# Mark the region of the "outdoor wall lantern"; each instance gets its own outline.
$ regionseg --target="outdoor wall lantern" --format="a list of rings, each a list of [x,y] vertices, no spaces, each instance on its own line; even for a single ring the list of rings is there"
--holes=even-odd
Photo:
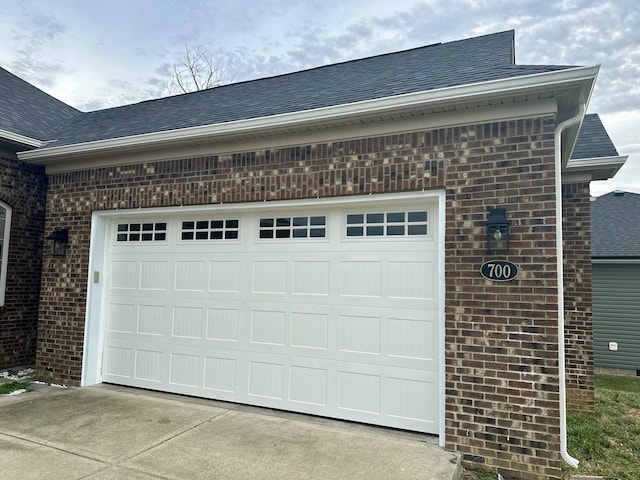
[[[497,208],[489,210],[489,217],[486,224],[487,244],[487,253],[494,253],[507,252],[509,248],[509,229],[510,223],[507,219],[506,214],[506,209],[502,208]]]
[[[52,252],[52,256],[57,257],[65,257],[68,243],[69,228],[65,228],[63,229],[57,229],[51,234],[47,238],[47,240],[51,240],[53,243]]]

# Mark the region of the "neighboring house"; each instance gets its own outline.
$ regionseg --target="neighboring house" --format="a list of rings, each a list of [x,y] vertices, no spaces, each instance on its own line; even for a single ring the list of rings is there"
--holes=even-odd
[[[592,203],[592,241],[593,287],[594,359],[595,367],[640,376],[640,222],[638,221],[640,209],[640,195],[628,192],[618,191],[597,197]]]
[[[32,365],[35,359],[38,312],[38,300],[40,293],[41,263],[45,215],[46,185],[45,167],[20,161],[15,152],[22,152],[42,146],[44,140],[52,138],[52,131],[61,124],[80,112],[53,98],[0,67],[0,369],[20,365]]]
[[[589,181],[614,175],[621,162],[570,159],[599,67],[516,65],[512,30],[115,108],[70,116],[43,146],[17,154],[24,163],[46,168],[48,183],[45,234],[69,228],[69,246],[65,257],[43,256],[36,371],[41,379],[80,386],[108,382],[396,427],[438,435],[440,444],[461,453],[465,463],[524,478],[560,478],[565,403],[575,410],[593,411],[589,210]],[[503,208],[510,223],[507,251],[487,253],[488,211]],[[510,261],[520,269],[512,281],[491,281],[481,275],[482,264],[497,259]]]

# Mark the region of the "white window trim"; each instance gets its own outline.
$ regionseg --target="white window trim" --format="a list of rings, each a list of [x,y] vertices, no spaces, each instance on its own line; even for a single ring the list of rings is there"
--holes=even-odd
[[[5,295],[7,271],[8,255],[10,235],[11,225],[11,220],[12,208],[4,202],[0,201],[0,208],[4,209],[5,213],[5,219],[4,236],[2,239],[2,256],[0,266],[0,306],[5,306]]]

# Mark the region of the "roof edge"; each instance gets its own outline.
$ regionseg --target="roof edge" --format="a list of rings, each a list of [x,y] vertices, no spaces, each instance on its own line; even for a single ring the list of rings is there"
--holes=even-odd
[[[36,139],[19,134],[5,130],[0,129],[0,140],[4,140],[13,143],[17,143],[25,146],[38,148],[43,146],[45,144],[40,140]]]
[[[592,158],[570,159],[567,163],[564,170],[569,173],[591,173],[592,177],[592,180],[605,180],[614,176],[626,162],[628,158],[628,154],[624,156],[596,157]]]
[[[24,161],[37,164],[47,164],[49,159],[75,155],[159,144],[169,144],[242,133],[265,131],[296,125],[312,124],[351,118],[371,114],[380,114],[414,108],[489,97],[577,82],[589,82],[587,87],[590,92],[598,72],[599,66],[577,67],[528,75],[406,94],[283,114],[187,128],[75,144],[41,148],[37,150],[18,153],[19,158]]]

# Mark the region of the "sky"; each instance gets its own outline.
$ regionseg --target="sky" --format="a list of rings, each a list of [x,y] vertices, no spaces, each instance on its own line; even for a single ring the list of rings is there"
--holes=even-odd
[[[179,93],[169,88],[174,64],[184,58],[185,46],[202,46],[207,50],[227,81],[251,80],[344,61],[512,29],[516,32],[516,64],[600,65],[600,71],[587,113],[598,113],[620,155],[629,155],[628,161],[613,179],[592,183],[591,192],[594,197],[617,189],[640,193],[640,2],[633,0],[245,0],[0,0],[3,27],[0,31],[0,66],[81,111],[91,111]]]

